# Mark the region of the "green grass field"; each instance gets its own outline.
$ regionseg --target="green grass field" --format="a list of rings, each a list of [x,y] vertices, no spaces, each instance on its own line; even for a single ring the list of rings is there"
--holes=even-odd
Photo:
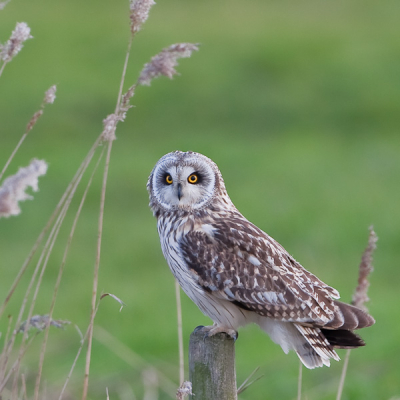
[[[106,200],[99,290],[115,294],[127,304],[120,314],[118,303],[104,298],[96,318],[90,386],[90,399],[106,398],[106,386],[112,400],[143,396],[142,370],[146,367],[122,350],[131,365],[119,355],[119,347],[112,341],[100,342],[101,327],[178,384],[178,351],[174,281],[161,252],[155,222],[148,207],[146,180],[157,159],[175,149],[198,151],[210,157],[220,166],[229,194],[239,211],[281,243],[302,265],[339,290],[344,301],[350,301],[357,282],[359,260],[367,243],[368,227],[373,224],[379,237],[371,281],[369,310],[378,323],[361,333],[368,346],[352,352],[343,399],[388,399],[400,396],[399,322],[400,164],[400,57],[399,26],[400,3],[392,0],[372,1],[265,1],[159,0],[143,29],[134,41],[125,87],[134,83],[144,63],[165,46],[178,42],[201,43],[200,51],[180,62],[179,73],[172,81],[160,77],[148,88],[140,86],[131,102],[135,105],[117,131],[118,139],[113,146]],[[41,179],[33,201],[22,202],[22,215],[0,220],[0,301],[4,298],[27,254],[94,140],[102,132],[102,120],[114,110],[129,34],[128,1],[85,1],[13,0],[0,13],[0,42],[5,43],[17,22],[27,21],[33,36],[0,76],[0,163],[2,167],[21,136],[30,117],[38,109],[44,93],[51,85],[58,84],[57,98],[32,131],[8,170],[8,176],[35,157],[49,162],[48,174]],[[54,317],[71,321],[85,331],[89,322],[101,181],[101,174],[97,174],[77,229],[58,296]],[[264,377],[240,396],[242,400],[295,399],[297,394],[298,359],[295,354],[286,355],[254,326],[243,329],[236,344],[238,385],[258,366]],[[52,330],[43,371],[49,398],[57,398],[79,346],[79,336],[71,325],[64,331]],[[342,363],[333,362],[332,367],[303,372],[303,399],[335,399]],[[84,185],[79,191],[52,255],[34,313],[47,314],[65,243]],[[183,296],[183,323],[185,350],[194,327],[211,323],[187,298]],[[84,358],[82,354],[69,386],[69,398],[79,398],[82,389]],[[23,372],[34,382],[41,337],[28,353]],[[33,264],[10,302],[7,313],[16,316]],[[2,318],[0,332],[6,333],[7,319]],[[161,391],[159,399],[171,398]]]

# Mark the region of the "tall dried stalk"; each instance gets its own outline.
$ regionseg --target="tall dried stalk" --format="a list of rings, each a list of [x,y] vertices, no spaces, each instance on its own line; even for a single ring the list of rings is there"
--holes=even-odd
[[[0,320],[7,305],[11,298],[23,275],[26,271],[36,252],[53,223],[59,214],[62,207],[64,207],[66,200],[69,196],[73,196],[84,173],[88,167],[97,147],[101,140],[100,136],[95,142],[85,158],[81,164],[72,180],[63,194],[60,200],[47,223],[39,235],[28,256],[25,260],[12,285],[3,303],[0,308]]]
[[[91,351],[93,336],[93,330],[96,306],[98,285],[98,278],[100,262],[101,248],[101,244],[103,225],[105,198],[106,186],[109,167],[110,157],[112,145],[112,141],[109,141],[107,150],[106,161],[103,176],[103,181],[101,193],[100,210],[99,215],[97,248],[93,282],[92,303],[92,307],[89,326],[88,341],[88,348],[86,356],[86,361],[82,400],[85,400],[87,396],[89,377],[91,355]]]
[[[260,367],[256,367],[251,373],[244,381],[239,387],[237,390],[237,395],[241,394],[242,393],[246,390],[252,385],[263,377],[265,375],[261,375],[251,381],[250,380],[258,371]]]
[[[44,359],[49,332],[50,324],[54,309],[59,286],[60,285],[67,257],[69,250],[74,234],[76,227],[78,221],[90,187],[94,176],[101,161],[104,153],[104,147],[95,166],[91,176],[88,182],[80,203],[74,219],[62,260],[53,293],[53,297],[49,313],[49,317],[47,325],[46,324],[45,334],[40,355],[38,373],[35,385],[34,399],[37,400],[39,395],[39,391],[40,383],[44,360]]]
[[[65,391],[71,377],[84,345],[87,338],[88,338],[89,332],[91,328],[89,324],[85,334],[81,340],[81,343],[79,347],[76,355],[72,365],[68,374],[65,382],[61,390],[58,400],[62,400]],[[100,303],[98,303],[95,309],[94,315],[96,315],[98,308]]]
[[[302,378],[303,366],[301,361],[300,363],[299,369],[298,382],[298,389],[297,400],[301,400],[302,386]]]
[[[114,354],[133,368],[138,369],[149,367],[152,367],[149,363],[132,350],[130,347],[120,341],[109,332],[100,326],[96,326],[96,330],[93,337],[100,343],[110,349]],[[153,366],[157,371],[157,374],[160,381],[160,388],[167,396],[173,397],[176,389],[175,383],[173,382],[159,370],[158,370]]]
[[[369,233],[368,244],[362,255],[361,262],[359,266],[359,272],[358,283],[352,300],[352,304],[359,308],[360,308],[367,312],[368,311],[365,305],[369,300],[367,293],[370,284],[368,279],[369,275],[373,270],[373,254],[376,248],[376,243],[378,239],[372,225],[369,229]],[[347,350],[339,383],[336,400],[341,400],[345,379],[347,372],[350,354],[351,350]]]
[[[93,289],[92,296],[92,309],[89,327],[88,342],[88,348],[86,356],[85,372],[83,388],[82,400],[86,400],[88,389],[90,366],[94,319],[94,312],[97,296],[98,276],[100,261],[105,197],[106,187],[112,144],[115,139],[115,132],[118,121],[124,121],[126,113],[130,107],[129,100],[133,96],[136,85],[148,85],[152,79],[162,75],[172,78],[176,73],[174,68],[177,64],[177,59],[183,57],[190,57],[192,51],[197,50],[197,46],[185,43],[171,46],[152,58],[151,62],[145,65],[140,75],[136,84],[131,87],[123,97],[122,92],[132,43],[134,35],[141,29],[141,25],[147,20],[150,8],[155,3],[151,0],[136,0],[136,2],[131,2],[131,34],[125,59],[116,106],[115,113],[108,116],[104,121],[104,129],[102,135],[102,139],[107,142],[108,147],[107,151],[106,162],[103,175],[103,183],[101,195],[96,259],[94,271]],[[180,349],[180,376],[183,383],[183,345]],[[181,337],[179,342],[182,343]]]
[[[33,115],[31,119],[27,125],[25,132],[23,135],[7,161],[0,174],[0,181],[12,160],[20,147],[26,138],[29,132],[31,131],[41,115],[43,114],[45,105],[54,103],[56,90],[56,85],[52,85],[45,93],[45,96],[43,100],[39,110]]]
[[[94,270],[91,313],[89,325],[88,340],[88,347],[86,355],[85,373],[83,387],[82,400],[86,399],[88,390],[90,369],[91,353],[95,312],[97,297],[99,268],[100,264],[101,248],[101,244],[103,225],[105,198],[107,180],[111,154],[112,144],[115,139],[115,131],[118,118],[112,118],[107,122],[107,118],[104,123],[104,130],[102,134],[102,139],[107,141],[107,152],[105,165],[103,175],[103,180],[101,193],[100,208],[98,224],[98,232],[96,258]],[[132,33],[129,41],[126,55],[118,95],[115,116],[119,116],[121,106],[122,94],[129,57],[134,33]],[[128,110],[129,97],[126,104],[124,104],[125,108],[124,113]],[[111,127],[110,131],[107,130],[109,121],[111,122]],[[124,116],[120,118],[123,120]]]
[[[350,354],[351,350],[349,348],[347,351],[346,349],[346,353],[343,365],[337,393],[336,400],[340,400],[343,392],[344,385],[345,379],[347,372],[349,361]]]
[[[17,364],[14,370],[14,382],[17,382],[19,374],[20,363],[26,350],[25,347],[25,342],[28,337],[28,332],[30,325],[30,321],[33,314],[33,311],[39,291],[44,273],[46,269],[48,262],[50,256],[67,211],[67,208],[64,208],[52,230],[50,235],[46,243],[45,248],[41,255],[36,267],[23,302],[18,319],[21,320],[30,291],[35,281],[37,273],[40,272],[33,296],[30,305],[26,324],[23,332],[23,336],[17,360]],[[15,338],[19,330],[16,328],[13,333],[12,342],[14,345]],[[10,345],[10,351],[13,349]]]
[[[7,344],[2,356],[2,363],[0,373],[0,394],[2,391],[10,376],[10,372],[5,377],[6,368],[18,331],[30,292],[35,280],[41,265],[43,273],[60,228],[73,197],[83,175],[89,164],[100,141],[100,137],[89,152],[61,199],[47,224],[39,236],[28,257],[25,261],[14,282],[0,310],[0,318],[6,306],[19,282],[27,268],[41,242],[44,238],[48,230],[52,227],[51,231],[48,238],[35,269],[25,294],[11,339]],[[11,370],[17,375],[22,358],[26,351],[24,344],[27,337],[27,332],[32,314],[36,296],[40,286],[40,282],[38,282],[35,296],[32,302],[23,335],[23,339],[17,360]],[[45,260],[43,265],[42,260]]]

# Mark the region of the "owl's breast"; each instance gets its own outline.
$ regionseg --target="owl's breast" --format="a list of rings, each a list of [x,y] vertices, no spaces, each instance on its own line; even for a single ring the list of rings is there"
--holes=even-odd
[[[184,258],[181,251],[180,244],[182,237],[188,229],[187,226],[192,225],[192,221],[188,217],[178,218],[173,215],[167,215],[163,218],[158,218],[158,231],[163,254],[173,274],[185,292],[186,292],[186,287],[198,286],[189,271],[187,263]]]

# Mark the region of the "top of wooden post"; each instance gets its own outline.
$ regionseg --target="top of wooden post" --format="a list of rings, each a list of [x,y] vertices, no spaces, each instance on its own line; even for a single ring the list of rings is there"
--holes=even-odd
[[[237,395],[235,365],[235,357],[234,340],[228,335],[224,333],[219,333],[213,336],[208,337],[208,332],[202,327],[197,327],[190,336],[189,353],[189,368],[190,380],[192,383],[193,400],[237,400]]]

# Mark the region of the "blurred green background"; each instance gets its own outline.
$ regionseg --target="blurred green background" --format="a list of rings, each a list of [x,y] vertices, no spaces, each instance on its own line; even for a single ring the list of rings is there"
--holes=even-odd
[[[163,77],[153,82],[151,87],[138,87],[125,123],[119,125],[113,148],[107,189],[99,289],[119,296],[127,305],[119,314],[119,305],[111,299],[104,299],[97,314],[89,396],[103,399],[108,386],[111,399],[143,398],[145,366],[117,344],[116,340],[159,369],[178,385],[178,353],[174,281],[160,250],[155,220],[148,208],[146,180],[158,158],[175,149],[203,152],[219,165],[231,198],[241,212],[285,246],[305,267],[339,290],[344,301],[350,301],[357,281],[359,260],[367,242],[368,228],[373,223],[379,239],[371,281],[369,310],[378,322],[361,333],[368,347],[352,351],[343,399],[387,399],[400,395],[399,271],[400,121],[400,51],[399,30],[400,2],[393,0],[336,1],[208,0],[159,0],[143,30],[135,38],[127,74],[126,87],[134,83],[144,63],[165,46],[178,42],[200,43],[202,48],[189,59],[180,60],[179,73],[172,82]],[[84,157],[102,129],[102,119],[114,111],[129,34],[128,1],[76,0],[12,0],[0,14],[0,42],[6,42],[17,21],[29,23],[34,39],[27,41],[21,53],[7,66],[0,80],[0,161],[4,164],[43,98],[44,90],[57,83],[57,98],[32,131],[6,174],[11,175],[34,158],[44,159],[50,164],[48,174],[40,179],[40,192],[22,205],[22,215],[0,220],[0,292],[3,298],[35,240]],[[101,180],[101,173],[97,175],[76,231],[53,317],[69,320],[85,331],[89,321]],[[296,354],[286,355],[254,326],[242,329],[236,345],[238,385],[258,366],[264,377],[241,395],[240,399],[296,399],[298,362]],[[63,384],[79,345],[79,336],[71,325],[64,332],[53,329],[43,370],[49,399],[55,397]],[[343,363],[334,362],[330,369],[303,370],[303,392],[306,399],[334,399]],[[80,188],[47,269],[35,313],[47,313],[64,246],[78,202],[85,186]],[[186,351],[191,330],[211,322],[183,295],[183,326]],[[84,358],[82,354],[68,389],[70,398],[79,397],[82,389]],[[23,370],[29,379],[34,379],[41,337],[29,353]],[[32,266],[14,296],[7,311],[16,317]],[[116,339],[104,339],[104,328]],[[4,333],[8,322],[3,318],[0,331]],[[170,398],[161,390],[159,399]]]

